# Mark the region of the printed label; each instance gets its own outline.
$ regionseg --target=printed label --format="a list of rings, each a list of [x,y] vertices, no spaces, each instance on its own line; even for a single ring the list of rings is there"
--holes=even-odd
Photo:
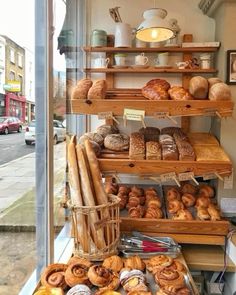
[[[167,116],[169,116],[169,113],[165,112],[155,112],[154,115],[155,118],[158,119],[166,119]]]
[[[126,120],[141,121],[143,121],[145,116],[145,111],[143,110],[128,109],[124,109],[124,116]]]
[[[182,173],[178,174],[178,177],[179,181],[187,181],[192,179],[193,177],[194,179],[194,173],[192,172],[185,172],[187,173]]]
[[[98,119],[100,120],[105,119],[113,119],[113,113],[111,112],[100,112],[96,115],[98,115]]]
[[[175,172],[171,172],[169,173],[162,174],[160,175],[161,181],[161,182],[165,182],[175,179],[173,180],[177,179],[176,173]]]

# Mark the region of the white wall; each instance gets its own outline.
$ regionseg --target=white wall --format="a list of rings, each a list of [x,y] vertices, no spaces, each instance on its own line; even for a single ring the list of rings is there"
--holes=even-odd
[[[0,93],[5,94],[5,90],[3,88],[3,84],[5,84],[5,40],[4,38],[0,36],[0,44],[1,48],[0,61],[0,70],[1,74],[0,87]]]

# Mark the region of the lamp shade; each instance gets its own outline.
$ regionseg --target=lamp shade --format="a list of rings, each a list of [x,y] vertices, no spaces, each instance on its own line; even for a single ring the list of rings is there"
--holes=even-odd
[[[144,21],[141,23],[137,29],[136,34],[136,38],[143,41],[148,42],[158,42],[165,41],[173,37],[174,33],[171,28],[168,22],[164,19],[167,15],[167,11],[163,9],[159,8],[153,8],[145,11],[143,14]]]

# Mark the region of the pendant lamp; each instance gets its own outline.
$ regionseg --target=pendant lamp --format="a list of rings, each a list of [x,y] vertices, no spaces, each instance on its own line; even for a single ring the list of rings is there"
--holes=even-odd
[[[159,8],[154,8],[144,11],[143,16],[144,20],[139,26],[137,29],[136,34],[136,38],[143,41],[148,42],[159,42],[166,41],[171,38],[174,37],[174,31],[172,30],[170,25],[165,18],[167,16],[167,12],[165,9]]]

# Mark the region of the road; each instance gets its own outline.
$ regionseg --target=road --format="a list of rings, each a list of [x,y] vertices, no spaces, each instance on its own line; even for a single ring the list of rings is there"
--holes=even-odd
[[[4,164],[8,162],[23,156],[33,152],[35,151],[35,146],[33,145],[29,146],[25,144],[24,137],[24,132],[20,133],[11,133],[7,135],[4,135],[0,134],[0,165]]]

